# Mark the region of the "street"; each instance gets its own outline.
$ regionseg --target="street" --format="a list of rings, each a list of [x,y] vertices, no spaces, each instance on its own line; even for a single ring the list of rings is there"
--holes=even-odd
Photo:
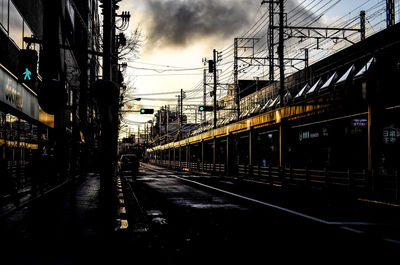
[[[333,255],[333,258],[356,257],[363,253],[364,257],[378,253],[389,253],[399,249],[399,245],[377,236],[375,232],[384,226],[371,216],[350,216],[350,209],[343,209],[342,216],[329,216],[320,210],[325,202],[320,201],[309,205],[301,205],[306,200],[290,198],[284,203],[278,194],[271,195],[261,194],[269,190],[260,187],[253,191],[253,197],[247,195],[251,186],[243,185],[242,191],[234,182],[210,176],[199,176],[177,172],[153,166],[143,164],[138,177],[132,185],[134,191],[149,222],[152,248],[156,250],[172,264],[261,264],[271,259],[290,260],[294,258],[290,253],[296,253],[296,259],[305,260],[313,260],[322,255]],[[364,210],[358,209],[359,214]],[[330,211],[335,207],[330,206]],[[336,208],[336,213],[341,212]]]

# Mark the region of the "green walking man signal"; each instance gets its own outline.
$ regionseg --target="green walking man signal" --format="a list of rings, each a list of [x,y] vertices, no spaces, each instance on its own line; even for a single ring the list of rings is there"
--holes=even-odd
[[[24,73],[22,73],[26,76],[24,76],[24,80],[27,80],[28,77],[28,80],[32,80],[31,79],[30,75],[31,77],[31,72],[27,69],[29,68],[24,68],[26,69]]]

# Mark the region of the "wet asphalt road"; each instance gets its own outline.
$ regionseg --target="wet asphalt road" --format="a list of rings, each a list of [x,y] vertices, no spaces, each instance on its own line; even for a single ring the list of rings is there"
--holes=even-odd
[[[142,164],[139,176],[132,184],[133,190],[147,219],[150,253],[156,256],[158,261],[165,264],[279,264],[285,261],[312,261],[322,264],[335,260],[342,261],[351,259],[359,262],[374,257],[378,257],[382,263],[392,255],[400,252],[400,244],[388,242],[395,239],[377,231],[385,231],[389,229],[379,217],[381,213],[377,210],[367,213],[359,207],[355,209],[344,202],[334,206],[331,201],[304,195],[272,191],[261,185],[251,185],[217,177],[187,174],[154,166]]]

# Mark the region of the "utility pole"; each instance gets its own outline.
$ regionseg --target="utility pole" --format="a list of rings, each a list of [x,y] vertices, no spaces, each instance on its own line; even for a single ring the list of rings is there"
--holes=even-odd
[[[197,109],[195,109],[195,123],[197,126],[197,116],[198,114]]]
[[[203,72],[203,106],[206,106],[206,102],[207,90],[206,92],[207,84],[207,69],[204,69]],[[204,111],[203,114],[203,123],[207,122],[206,121],[206,113],[208,112]]]
[[[269,3],[269,29],[268,27],[269,33],[269,47],[268,45],[269,51],[269,82],[274,81],[274,3],[275,2],[271,1]]]
[[[365,40],[365,23],[366,19],[365,18],[365,13],[366,15],[365,11],[361,10],[363,11],[360,11],[360,29],[361,37],[361,41]]]
[[[103,80],[111,80],[111,65],[112,43],[112,31],[113,26],[112,19],[113,15],[112,0],[104,0],[103,3],[103,15],[104,13],[103,20],[103,55],[104,53],[103,60]]]
[[[279,62],[280,84],[279,92],[280,98],[280,105],[283,109],[284,103],[284,99],[285,87],[284,80],[285,82],[284,69],[284,24],[283,26],[284,20],[283,18],[284,14],[284,0],[279,0],[280,9],[279,10],[279,39],[278,50]],[[285,162],[285,153],[286,148],[285,144],[286,132],[285,125],[283,120],[281,120],[279,126],[279,166],[284,168]]]
[[[386,22],[387,28],[391,27],[391,26],[395,25],[395,1],[393,0],[386,0]]]
[[[284,24],[283,26],[284,20],[284,2],[283,0],[279,0],[280,9],[279,14],[279,41],[278,52],[279,60],[280,80],[280,87],[279,91],[280,97],[280,103],[282,107],[284,103],[283,96],[284,98],[284,77],[285,79],[284,72],[284,29],[283,31]]]
[[[140,142],[140,126],[138,123],[138,138],[137,136],[138,142],[137,142],[139,146]]]
[[[240,98],[239,91],[240,91],[238,79],[238,38],[235,38],[234,41],[234,80],[235,98],[235,102],[237,113],[237,117],[239,120],[240,112]]]
[[[159,138],[161,141],[162,129],[162,116],[161,118],[162,114],[162,109],[160,109],[159,112]]]
[[[112,74],[113,38],[114,24],[113,17],[114,9],[112,0],[103,0],[103,79],[96,89],[98,94],[98,100],[101,116],[101,155],[102,159],[101,163],[100,180],[100,199],[102,207],[102,212],[103,218],[106,222],[105,229],[106,234],[114,230],[114,222],[113,218],[114,210],[116,206],[114,201],[115,191],[113,187],[113,178],[114,170],[113,163],[117,153],[117,142],[118,122],[114,119],[118,117],[118,110],[119,88],[112,80]]]
[[[269,17],[268,38],[268,49],[269,55],[268,53],[269,65],[269,82],[274,81],[274,5],[275,1],[271,0],[270,1],[264,0],[263,0],[261,4],[262,5],[268,3],[269,5],[268,12],[269,10]]]
[[[180,100],[180,139],[182,139],[182,135],[183,121],[183,89],[181,89]]]
[[[169,142],[169,104],[168,107],[166,105],[166,132],[167,142]]]
[[[213,125],[214,129],[218,126],[216,126],[217,122],[217,71],[216,67],[217,57],[217,52],[214,48],[213,53],[213,67],[214,83],[213,90],[214,102],[213,107],[214,105],[214,121]]]

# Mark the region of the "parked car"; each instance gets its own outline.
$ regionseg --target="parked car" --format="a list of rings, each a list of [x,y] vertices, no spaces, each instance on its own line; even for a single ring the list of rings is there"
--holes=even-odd
[[[134,154],[122,154],[119,161],[120,173],[123,175],[128,175],[137,176],[140,164],[139,163],[139,158]]]

